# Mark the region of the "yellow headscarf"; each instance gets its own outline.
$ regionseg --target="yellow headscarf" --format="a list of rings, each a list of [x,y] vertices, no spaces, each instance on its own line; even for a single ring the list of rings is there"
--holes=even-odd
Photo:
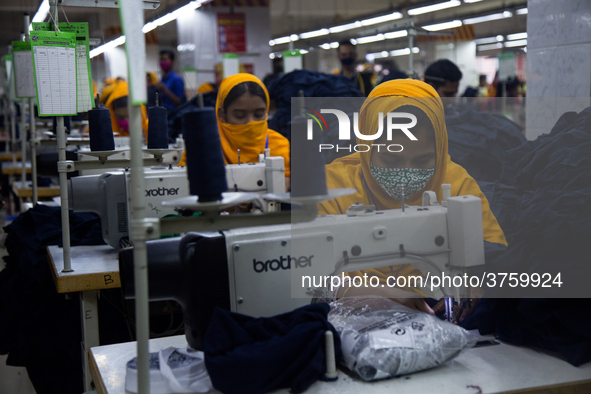
[[[280,134],[275,131],[268,128],[267,120],[255,122],[251,122],[245,125],[233,125],[223,122],[219,116],[219,109],[223,107],[223,104],[227,96],[234,87],[239,84],[248,81],[257,83],[265,91],[267,112],[269,108],[269,95],[265,86],[258,78],[251,74],[243,73],[230,76],[224,79],[219,88],[216,104],[216,114],[222,148],[226,164],[238,164],[238,155],[237,150],[240,149],[240,163],[257,163],[259,159],[259,154],[264,152],[265,146],[268,139],[268,146],[271,156],[281,156],[284,158],[285,170],[285,176],[290,178],[290,150],[289,141]],[[185,154],[178,165],[186,165]]]
[[[504,234],[490,209],[488,201],[473,178],[459,165],[451,161],[448,152],[448,142],[442,102],[435,90],[429,85],[423,82],[410,79],[400,79],[386,82],[375,87],[361,108],[359,122],[359,132],[364,135],[373,135],[378,128],[379,112],[386,114],[403,105],[418,107],[429,117],[435,131],[437,161],[435,172],[424,189],[405,201],[407,205],[421,205],[423,190],[432,190],[436,192],[438,201],[441,202],[441,183],[451,183],[451,196],[466,195],[473,195],[482,199],[483,228],[485,241],[507,245]],[[357,202],[368,205],[376,204],[379,210],[400,208],[400,202],[389,196],[373,178],[370,171],[371,149],[369,152],[357,153],[338,159],[326,167],[327,185],[329,189],[340,188],[354,188],[358,191],[352,195],[323,203],[319,207],[319,214],[343,214],[349,206]],[[366,273],[371,276],[377,276],[382,280],[386,280],[387,276],[392,274],[390,267],[349,273],[353,275],[362,275]],[[421,273],[408,264],[397,275],[417,275]],[[381,97],[396,97],[396,100],[388,100]],[[366,144],[366,142],[358,139],[357,144]],[[395,267],[394,272],[399,270]]]
[[[209,82],[207,82],[202,84],[201,84],[196,92],[196,94],[207,93],[215,90],[215,88],[213,84]]]
[[[109,109],[111,117],[113,132],[115,133],[119,133],[119,136],[129,136],[129,133],[119,127],[115,114],[114,101],[120,98],[128,96],[129,92],[127,82],[120,80],[119,81],[110,86],[112,87],[111,92],[106,100],[105,107]],[[142,127],[144,135],[147,140],[148,125],[148,121],[145,108],[142,104]]]

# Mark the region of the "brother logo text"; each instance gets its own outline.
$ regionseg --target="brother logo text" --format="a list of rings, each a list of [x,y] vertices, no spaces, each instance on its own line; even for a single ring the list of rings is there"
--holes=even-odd
[[[308,256],[310,257],[302,256],[298,258],[293,258],[288,255],[287,258],[280,256],[279,259],[268,260],[264,262],[253,259],[253,267],[255,272],[259,273],[263,272],[272,271],[276,271],[280,269],[286,270],[291,268],[291,264],[293,263],[295,268],[311,267],[312,259],[315,256],[313,255]]]

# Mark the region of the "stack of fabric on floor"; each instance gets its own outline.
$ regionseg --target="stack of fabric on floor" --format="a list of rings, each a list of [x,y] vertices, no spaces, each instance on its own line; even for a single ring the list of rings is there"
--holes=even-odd
[[[575,291],[589,287],[587,270],[591,267],[589,259],[588,246],[591,229],[591,107],[578,113],[570,112],[563,115],[549,133],[509,151],[503,165],[501,180],[494,188],[491,205],[505,232],[509,243],[508,251],[492,262],[492,270],[499,272],[526,272],[530,273],[561,272],[562,290],[572,291],[572,296],[577,296]],[[497,332],[501,339],[514,344],[536,346],[559,352],[570,364],[579,365],[591,361],[591,318],[586,312],[586,299],[565,298],[547,299],[497,299],[482,299],[473,316],[464,320],[463,325],[468,328],[478,327],[483,334]],[[556,293],[558,286],[554,283],[552,288],[545,288],[543,294]]]

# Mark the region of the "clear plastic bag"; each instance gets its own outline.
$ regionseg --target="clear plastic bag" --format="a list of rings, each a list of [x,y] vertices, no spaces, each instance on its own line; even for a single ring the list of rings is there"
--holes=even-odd
[[[367,381],[382,379],[410,373],[435,367],[459,355],[461,351],[475,345],[476,341],[467,331],[458,326],[439,319],[435,316],[413,310],[386,298],[346,298],[332,302],[328,319],[340,335],[345,366]]]

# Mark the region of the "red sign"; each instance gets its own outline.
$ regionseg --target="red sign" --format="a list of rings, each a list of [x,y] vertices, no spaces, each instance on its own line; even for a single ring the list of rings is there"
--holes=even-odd
[[[246,52],[246,37],[245,14],[241,13],[217,13],[218,31],[218,37],[219,53],[242,53]]]

